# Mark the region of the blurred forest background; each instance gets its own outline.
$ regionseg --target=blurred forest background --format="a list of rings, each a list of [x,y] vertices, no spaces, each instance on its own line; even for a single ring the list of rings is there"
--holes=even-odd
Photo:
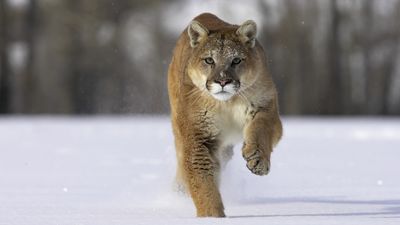
[[[234,0],[218,1],[214,0],[195,1],[174,0],[168,1],[152,0],[0,0],[0,114],[86,114],[137,113],[168,114],[169,106],[166,85],[168,66],[176,39],[193,17],[202,12],[208,11],[231,23],[239,24],[248,19],[254,19],[259,25],[258,39],[266,49],[270,69],[278,88],[282,114],[331,115],[400,115],[400,0],[258,0],[248,1]]]

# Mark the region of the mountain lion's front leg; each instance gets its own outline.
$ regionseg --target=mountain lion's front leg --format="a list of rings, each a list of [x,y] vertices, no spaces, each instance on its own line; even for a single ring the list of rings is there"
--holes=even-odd
[[[185,169],[184,170],[187,185],[197,210],[197,217],[225,217],[224,208],[218,187],[217,180],[220,167],[218,160],[212,153],[213,151],[213,147],[208,145],[214,141],[204,140],[199,140],[191,141],[190,138],[185,140],[187,142],[193,142],[186,145],[185,157],[183,157]]]
[[[275,110],[276,112],[266,111],[261,111],[255,112],[252,118],[248,122],[245,126],[244,131],[244,142],[242,150],[243,157],[247,162],[247,166],[249,170],[253,173],[257,175],[265,175],[269,173],[270,167],[270,157],[274,146],[279,140],[282,134],[282,127],[277,110]],[[269,110],[273,110],[273,108]]]

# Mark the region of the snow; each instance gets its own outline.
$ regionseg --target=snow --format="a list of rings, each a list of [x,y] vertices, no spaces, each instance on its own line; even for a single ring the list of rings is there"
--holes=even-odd
[[[12,7],[21,9],[25,8],[28,4],[28,0],[7,0],[7,4],[8,4]]]
[[[252,19],[258,24],[258,32],[262,33],[263,26],[262,26],[265,16],[269,18],[269,23],[277,23],[280,15],[273,10],[267,14],[259,9],[259,2],[255,1],[249,1],[245,4],[240,0],[219,0],[221,1],[207,0],[200,1],[194,0],[190,0],[190,1],[170,3],[165,6],[162,14],[163,20],[163,26],[166,30],[175,34],[180,34],[195,16],[205,12],[213,13],[229,23],[236,24],[241,24],[247,20]],[[267,5],[276,7],[276,1],[269,0]]]
[[[398,174],[400,170],[400,119],[360,118],[325,119],[321,118],[284,118],[285,136],[273,154],[271,174],[264,177],[255,176],[248,171],[240,153],[240,145],[236,149],[234,158],[227,166],[221,186],[227,217],[223,219],[207,218],[196,218],[194,207],[190,199],[173,192],[173,181],[175,166],[175,156],[169,119],[165,117],[85,117],[81,118],[47,117],[2,117],[0,123],[0,224],[58,225],[67,224],[79,225],[142,224],[274,224],[318,225],[331,224],[345,225],[400,224],[400,180]]]
[[[8,49],[8,53],[10,57],[10,64],[12,68],[16,71],[18,71],[22,69],[25,64],[27,59],[28,53],[28,47],[26,43],[19,41],[20,42],[15,42],[9,45]]]

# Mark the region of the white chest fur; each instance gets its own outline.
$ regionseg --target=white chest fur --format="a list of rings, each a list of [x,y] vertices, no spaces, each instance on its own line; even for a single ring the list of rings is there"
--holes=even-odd
[[[216,121],[220,133],[219,137],[222,142],[222,146],[235,145],[243,140],[243,130],[248,116],[247,111],[248,113],[248,106],[242,102],[236,102],[233,104],[224,104],[220,109],[217,115]]]

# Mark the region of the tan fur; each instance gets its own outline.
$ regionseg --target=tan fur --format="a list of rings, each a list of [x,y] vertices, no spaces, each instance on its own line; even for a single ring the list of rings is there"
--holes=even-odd
[[[177,43],[169,69],[168,84],[173,129],[178,163],[177,170],[177,180],[189,191],[197,209],[197,217],[225,217],[224,209],[220,193],[218,188],[220,169],[232,155],[232,145],[244,139],[242,153],[249,170],[258,175],[265,175],[269,172],[270,164],[270,156],[274,146],[280,140],[282,133],[282,125],[279,117],[277,93],[266,65],[266,60],[263,49],[257,41],[251,40],[237,32],[239,26],[229,24],[208,13],[204,13],[195,18],[194,29],[201,29],[205,28],[209,31],[202,38],[191,40],[199,35],[194,32],[193,37],[188,35],[188,28],[182,33]],[[226,101],[216,100],[206,89],[206,83],[212,81],[211,75],[206,74],[211,71],[215,71],[220,64],[225,66],[237,79],[240,84],[239,92]],[[244,58],[240,66],[233,68],[228,68],[229,64],[223,64],[224,60],[237,54]],[[209,68],[204,62],[204,54],[212,54],[218,61],[213,68]],[[247,31],[248,21],[241,26],[241,30]]]

